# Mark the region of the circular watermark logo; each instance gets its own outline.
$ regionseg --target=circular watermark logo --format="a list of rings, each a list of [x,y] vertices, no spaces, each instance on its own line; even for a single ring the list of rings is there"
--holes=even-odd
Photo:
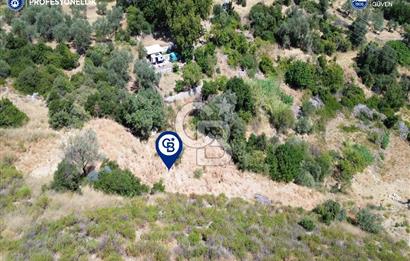
[[[368,1],[366,0],[351,0],[351,4],[354,9],[361,10],[367,7],[368,3]]]
[[[19,11],[23,8],[25,4],[25,0],[7,0],[7,4],[10,10],[15,11]]]

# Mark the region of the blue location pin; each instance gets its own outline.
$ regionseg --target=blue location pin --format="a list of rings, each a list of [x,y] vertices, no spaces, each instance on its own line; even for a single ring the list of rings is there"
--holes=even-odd
[[[183,148],[183,144],[181,139],[177,133],[170,131],[165,131],[160,134],[156,141],[156,149],[158,154],[161,158],[168,169],[169,170],[181,154]]]

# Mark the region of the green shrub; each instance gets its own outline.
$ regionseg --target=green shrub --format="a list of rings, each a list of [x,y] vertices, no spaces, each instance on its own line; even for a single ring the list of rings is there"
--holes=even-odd
[[[124,170],[120,169],[117,163],[112,161],[104,162],[101,167],[102,171],[99,173],[99,177],[97,181],[92,184],[97,189],[109,194],[116,194],[129,197],[140,195],[143,193],[148,193],[149,189],[146,185],[142,184],[139,178],[134,175],[128,170]]]
[[[339,203],[332,200],[328,200],[314,209],[314,212],[318,214],[319,215],[322,222],[328,225],[330,225],[334,220],[338,220],[341,221],[345,219],[345,211],[344,211]]]
[[[3,60],[0,60],[0,78],[6,78],[10,75],[11,71],[11,68],[7,62]]]
[[[151,189],[150,194],[153,194],[161,192],[165,192],[165,184],[164,186],[163,181],[161,178],[161,180],[153,184],[153,187]]]
[[[311,64],[298,60],[291,63],[285,74],[285,79],[286,83],[290,85],[292,87],[298,89],[304,89],[310,87],[315,83],[315,70],[314,68]]]
[[[311,132],[313,128],[313,124],[309,118],[307,117],[300,117],[297,122],[295,127],[295,131],[300,134],[304,134],[311,133]]]
[[[195,87],[198,85],[202,77],[202,68],[195,62],[189,62],[183,67],[182,71],[182,75],[184,84],[190,88]]]
[[[176,63],[174,63],[172,67],[172,71],[175,73],[178,73],[179,71],[179,65]]]
[[[139,87],[146,89],[151,88],[155,88],[153,87],[158,86],[160,79],[160,74],[156,73],[155,69],[144,59],[142,60],[137,60],[134,65],[134,71],[136,75]]]
[[[1,128],[14,127],[19,127],[21,126],[28,121],[28,117],[25,113],[20,111],[9,99],[5,98],[4,98],[0,100],[0,126]]]
[[[312,187],[316,185],[314,177],[308,172],[307,171],[303,171],[298,175],[297,175],[294,182],[299,185],[308,187]]]
[[[356,105],[362,103],[364,103],[366,100],[364,93],[364,92],[360,87],[353,85],[349,85],[343,90],[342,95],[341,104],[347,107],[352,108]]]
[[[78,64],[79,55],[75,53],[72,53],[67,45],[63,44],[59,43],[61,44],[58,44],[55,50],[60,56],[59,59],[59,63],[58,65],[62,68],[66,70],[70,70],[75,68],[79,65]]]
[[[295,123],[295,119],[293,111],[289,108],[283,110],[273,111],[271,115],[270,114],[271,121],[274,126],[279,132],[283,132],[290,128],[294,128],[293,127]]]
[[[232,91],[236,96],[236,101],[235,110],[237,111],[250,112],[254,112],[255,108],[255,101],[253,96],[252,95],[250,87],[248,84],[246,84],[242,78],[234,77],[228,81],[226,85],[226,89]]]
[[[346,181],[350,181],[353,175],[359,172],[361,172],[374,161],[374,158],[370,151],[364,146],[359,144],[346,144],[342,150],[343,158],[340,163],[341,172],[342,176],[342,180]]]
[[[289,182],[296,178],[300,174],[301,170],[301,165],[302,161],[306,158],[307,154],[307,147],[305,143],[297,141],[287,141],[286,143],[278,146],[274,153],[268,153],[267,162],[270,166],[270,175],[273,180]]]
[[[410,49],[403,41],[397,40],[391,40],[393,41],[388,41],[386,44],[396,51],[399,64],[403,65],[404,66],[410,66]]]
[[[194,178],[199,179],[202,177],[203,173],[203,169],[199,168],[200,169],[196,169],[194,172]]]
[[[54,174],[54,178],[51,184],[51,188],[57,191],[78,191],[80,190],[81,176],[81,170],[80,170],[73,164],[72,164],[65,160],[64,160],[59,163],[56,171]]]
[[[211,43],[209,43],[205,45],[196,49],[194,53],[195,60],[197,63],[201,68],[203,73],[210,77],[213,75],[217,61],[215,53],[215,46]]]
[[[89,119],[89,116],[82,106],[76,103],[70,98],[66,99],[67,98],[58,98],[50,102],[48,106],[49,108],[49,123],[52,128],[56,129],[60,129],[65,127],[70,128],[78,128],[82,127],[85,121]]]
[[[266,75],[268,75],[276,72],[275,71],[272,61],[268,56],[265,55],[261,57],[261,61],[259,63],[259,67],[260,71]]]
[[[372,233],[376,233],[380,232],[382,228],[381,223],[381,217],[370,212],[369,208],[364,208],[359,211],[356,216],[356,222],[359,227],[363,230]]]
[[[147,138],[153,130],[158,130],[162,129],[165,124],[165,111],[163,102],[162,98],[158,92],[154,89],[148,89],[140,90],[135,96],[133,95],[128,97],[129,101],[127,108],[127,110],[124,114],[124,124],[132,130],[133,134],[139,137],[143,138]]]
[[[14,83],[15,88],[25,94],[29,94],[38,93],[45,96],[49,93],[52,88],[54,79],[55,79],[59,76],[64,76],[63,72],[51,64],[46,66],[35,67],[27,66],[24,70],[20,72]]]
[[[203,83],[202,92],[202,96],[203,100],[207,100],[210,95],[212,95],[217,94],[219,85],[218,87],[218,85],[217,82],[213,81],[206,81]]]
[[[388,146],[390,139],[390,133],[387,131],[381,132],[376,131],[369,133],[369,140],[374,143],[378,145],[383,149],[386,149]]]
[[[316,226],[314,222],[311,218],[307,217],[304,217],[298,224],[304,228],[304,229],[308,231],[312,231],[314,230]]]
[[[253,30],[254,37],[260,37],[265,40],[271,41],[272,42],[276,40],[274,34],[280,21],[282,17],[281,12],[280,5],[275,5],[268,6],[262,3],[258,3],[252,7],[249,14],[249,18],[251,21],[251,26]]]

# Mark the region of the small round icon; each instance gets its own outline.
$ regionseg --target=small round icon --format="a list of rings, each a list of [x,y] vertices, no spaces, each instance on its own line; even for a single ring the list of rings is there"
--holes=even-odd
[[[169,156],[170,156],[174,154],[178,151],[180,144],[179,140],[172,134],[165,134],[167,135],[163,135],[159,140],[159,150],[160,150],[162,154]]]
[[[24,6],[25,2],[25,0],[7,0],[7,4],[10,10],[15,11],[16,11],[16,12],[21,10]]]
[[[368,1],[366,0],[351,0],[351,4],[354,9],[361,10],[367,7],[368,3]]]
[[[170,131],[165,131],[160,134],[156,141],[156,149],[158,154],[163,161],[169,170],[170,169],[182,152],[183,144],[181,139],[177,133]]]

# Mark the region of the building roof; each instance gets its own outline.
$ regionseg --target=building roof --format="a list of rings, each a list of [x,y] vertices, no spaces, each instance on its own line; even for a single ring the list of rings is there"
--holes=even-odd
[[[147,46],[146,45],[145,49],[147,53],[147,55],[151,55],[152,54],[165,52],[167,48],[166,47],[162,47],[158,44],[153,44],[155,45]]]

